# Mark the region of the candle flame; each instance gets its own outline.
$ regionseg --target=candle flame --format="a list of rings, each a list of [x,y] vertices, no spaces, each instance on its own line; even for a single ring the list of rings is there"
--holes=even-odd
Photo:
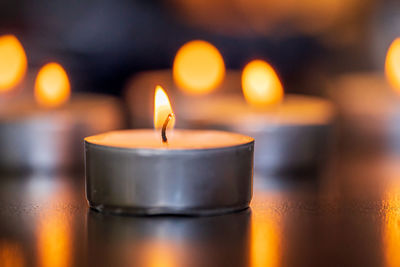
[[[13,35],[5,35],[0,37],[0,92],[5,92],[10,90],[20,83],[24,76],[26,72],[27,66],[27,58],[23,47],[17,38]]]
[[[35,96],[36,100],[41,106],[46,107],[57,107],[65,103],[69,99],[70,95],[70,83],[67,75],[65,71],[62,66],[57,63],[48,63],[40,69],[36,79],[35,86]]]
[[[259,108],[261,108],[277,104],[281,102],[284,94],[283,88],[281,83],[275,71],[271,65],[264,61],[260,60],[254,60],[246,65],[242,73],[242,88],[244,96],[247,102],[253,106]]]
[[[392,43],[389,48],[386,56],[385,67],[385,71],[388,82],[389,82],[393,89],[400,91],[400,38],[396,38]]]
[[[157,130],[162,128],[164,123],[170,114],[173,114],[172,108],[168,97],[166,93],[161,86],[157,85],[155,89],[154,108],[154,126]],[[171,130],[174,126],[175,122],[175,117],[171,117],[167,127]]]
[[[207,42],[199,40],[195,40],[184,44],[178,51],[175,57],[173,65],[173,77],[179,88],[188,93],[195,94],[207,94],[214,90],[222,81],[225,75],[225,66],[223,58],[217,48],[211,44]]]

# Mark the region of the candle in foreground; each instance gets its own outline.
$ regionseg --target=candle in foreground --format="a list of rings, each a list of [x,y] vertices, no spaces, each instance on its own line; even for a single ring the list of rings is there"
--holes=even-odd
[[[272,66],[261,60],[255,60],[249,63],[242,72],[230,70],[225,72],[225,68],[222,57],[214,46],[203,41],[193,41],[186,44],[177,52],[172,70],[164,70],[144,72],[136,76],[129,85],[127,92],[127,97],[134,125],[144,125],[150,114],[150,104],[143,100],[156,81],[176,89],[175,94],[177,101],[176,109],[181,118],[177,124],[187,128],[201,128],[227,130],[242,133],[256,138],[255,161],[255,170],[264,173],[280,173],[298,171],[314,171],[319,169],[325,161],[329,152],[334,114],[334,109],[330,101],[321,98],[302,95],[288,94],[284,95],[283,87],[278,76]]]
[[[123,127],[122,114],[119,102],[111,97],[94,94],[71,94],[68,76],[62,66],[57,63],[50,63],[43,66],[38,73],[34,87],[34,98],[32,94],[21,97],[10,97],[7,102],[2,103],[0,110],[0,168],[13,171],[38,170],[54,170],[75,168],[81,164],[82,147],[80,144],[83,137],[94,133],[116,129]]]
[[[252,194],[253,156],[254,140],[249,137],[234,133],[210,130],[171,130],[175,119],[167,96],[161,88],[157,87],[155,97],[155,117],[154,121],[156,130],[146,129],[116,131],[85,138],[87,196],[90,206],[97,210],[118,213],[153,214],[185,214],[204,215],[228,212],[247,208],[250,202]]]

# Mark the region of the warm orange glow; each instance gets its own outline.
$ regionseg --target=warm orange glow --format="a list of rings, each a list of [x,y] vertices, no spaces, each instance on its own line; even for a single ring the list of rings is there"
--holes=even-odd
[[[217,48],[205,41],[196,40],[187,43],[180,48],[174,60],[173,67],[173,77],[177,85],[186,92],[194,94],[205,94],[210,92],[216,88],[222,81],[225,75],[225,65],[222,57]]]
[[[154,127],[157,129],[161,129],[164,123],[168,116],[168,115],[173,113],[171,105],[168,97],[166,93],[161,86],[156,86],[155,92],[154,105]],[[175,123],[175,119],[176,118],[172,117],[168,124],[168,129],[172,129]]]
[[[179,258],[179,253],[175,247],[175,245],[170,242],[162,240],[155,240],[147,244],[143,244],[142,247],[143,251],[142,255],[144,256],[143,261],[143,266],[154,267],[169,267],[178,266],[176,258]]]
[[[21,267],[25,266],[25,259],[22,250],[21,246],[15,243],[8,242],[4,241],[0,242],[0,262],[2,267]]]
[[[26,55],[24,49],[19,41],[15,36],[11,35],[5,35],[0,37],[0,92],[4,92],[9,90],[16,86],[21,81],[25,74],[27,67],[27,60]]]
[[[388,81],[393,88],[394,89],[400,91],[400,38],[398,38],[393,41],[388,50],[386,58],[385,67],[386,76]]]
[[[64,267],[71,266],[71,255],[70,257],[71,249],[70,228],[69,221],[64,218],[63,214],[57,211],[52,211],[40,221],[39,236],[38,243],[40,266],[45,267]]]
[[[272,105],[280,103],[283,97],[284,93],[282,85],[274,69],[267,62],[260,60],[254,60],[247,64],[244,69],[242,73],[242,87],[243,93],[247,102],[253,106],[259,108],[263,108]]]
[[[251,235],[251,267],[265,267],[263,266],[275,267],[280,266],[280,260],[281,254],[280,249],[280,245],[279,228],[275,221],[263,215],[258,215],[256,214],[252,216]]]
[[[400,254],[398,253],[400,248],[400,209],[399,211],[400,204],[400,200],[399,196],[400,190],[398,183],[391,186],[387,193],[386,200],[388,207],[386,210],[385,215],[386,218],[384,226],[383,239],[385,245],[385,249],[386,267],[396,267],[400,266]]]
[[[67,75],[65,71],[62,66],[57,63],[49,63],[41,68],[36,79],[35,86],[35,96],[36,100],[41,106],[48,107],[56,107],[61,105],[69,99],[70,95],[70,83]]]

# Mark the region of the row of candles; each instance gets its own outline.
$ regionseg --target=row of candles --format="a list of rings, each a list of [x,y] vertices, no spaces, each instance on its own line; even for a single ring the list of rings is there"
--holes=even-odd
[[[152,112],[155,130],[122,130],[103,133],[85,138],[85,163],[88,202],[96,210],[123,213],[160,214],[210,214],[243,209],[248,207],[252,196],[253,164],[257,172],[270,172],[295,171],[318,168],[327,156],[335,117],[335,108],[329,100],[302,95],[285,94],[279,78],[272,66],[265,61],[255,60],[247,64],[241,73],[230,70],[226,71],[223,58],[215,46],[203,41],[191,41],[180,48],[175,58],[172,70],[151,71],[137,75],[128,86],[126,95],[133,120],[138,125],[151,120]],[[36,105],[30,96],[5,96],[0,110],[3,118],[0,124],[0,143],[2,147],[0,165],[4,168],[53,168],[70,167],[82,151],[82,139],[90,135],[124,127],[120,102],[109,96],[72,94],[70,101],[70,85],[65,70],[58,63],[49,63],[39,71],[34,87]],[[0,69],[0,90],[6,92],[15,89],[22,80],[27,67],[27,60],[22,46],[14,36],[2,36],[0,40],[0,56],[3,60]],[[396,40],[390,48],[386,65],[389,81],[398,85],[400,68],[398,64],[400,41]],[[163,87],[176,92],[173,109],[167,94]],[[173,130],[175,123],[191,130]],[[231,92],[241,87],[243,96]],[[149,102],[154,93],[154,106]],[[256,143],[254,156],[254,138]]]

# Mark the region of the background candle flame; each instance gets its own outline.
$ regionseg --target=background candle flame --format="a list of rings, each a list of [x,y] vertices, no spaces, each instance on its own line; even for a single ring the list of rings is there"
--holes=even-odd
[[[274,69],[267,62],[260,60],[254,60],[247,64],[244,69],[242,73],[242,88],[244,96],[247,102],[253,106],[259,108],[265,107],[276,104],[280,103],[283,97],[284,93],[282,85]]]
[[[197,40],[196,41],[192,41],[185,44],[179,49],[174,60],[173,67],[173,77],[177,85],[185,92],[193,94],[205,94],[214,90],[222,81],[225,75],[225,66],[224,61],[218,49],[208,42]]]
[[[400,38],[396,38],[392,43],[389,48],[386,56],[385,67],[385,71],[387,79],[390,84],[395,90],[400,91]]]
[[[169,114],[173,113],[171,105],[168,97],[166,93],[161,86],[156,86],[155,92],[154,105],[154,127],[157,129],[161,129],[163,125]],[[173,116],[168,123],[168,128],[171,129],[174,127],[175,122],[175,118]]]
[[[48,107],[56,107],[61,105],[69,99],[70,95],[70,83],[67,75],[65,71],[62,66],[57,63],[49,63],[41,68],[36,79],[35,86],[35,96],[36,100],[41,106]]]
[[[23,47],[19,41],[15,36],[11,35],[5,35],[0,37],[0,92],[8,91],[20,83],[24,76],[26,72],[27,66],[27,58]]]

